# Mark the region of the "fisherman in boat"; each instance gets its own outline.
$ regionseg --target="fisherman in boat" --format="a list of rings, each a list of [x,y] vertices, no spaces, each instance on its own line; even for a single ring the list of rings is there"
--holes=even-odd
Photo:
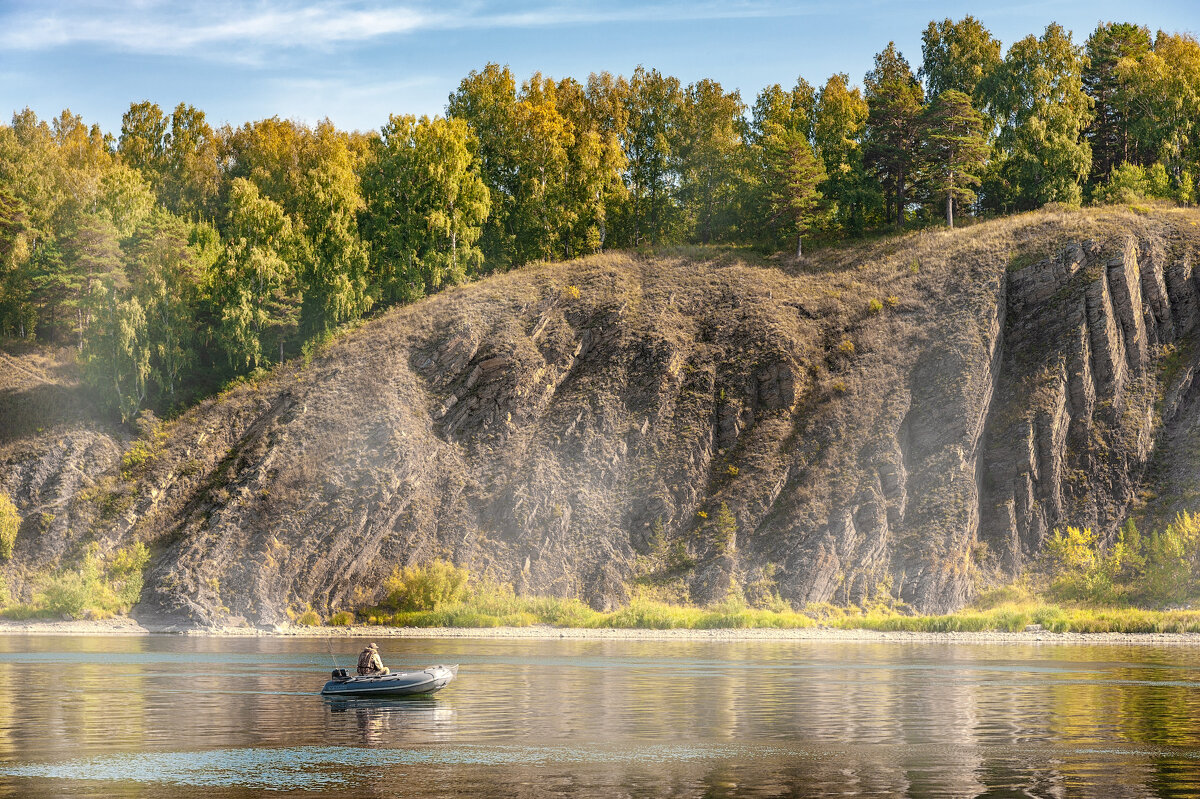
[[[372,642],[361,652],[358,658],[357,671],[358,675],[363,676],[382,676],[390,674],[390,669],[384,667],[378,653],[378,647],[376,643]]]

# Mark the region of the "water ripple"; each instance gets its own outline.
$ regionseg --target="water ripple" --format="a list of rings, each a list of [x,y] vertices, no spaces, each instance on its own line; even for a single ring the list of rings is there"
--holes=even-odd
[[[766,747],[720,746],[648,746],[630,750],[608,750],[578,747],[480,746],[465,745],[441,748],[409,749],[372,749],[308,746],[266,749],[242,748],[194,752],[134,753],[61,762],[0,766],[0,776],[75,780],[159,783],[195,787],[232,787],[283,790],[322,790],[347,785],[381,767],[408,766],[514,766],[537,767],[560,764],[660,765],[701,761],[740,760],[779,755],[783,750]],[[790,756],[804,754],[788,750]]]

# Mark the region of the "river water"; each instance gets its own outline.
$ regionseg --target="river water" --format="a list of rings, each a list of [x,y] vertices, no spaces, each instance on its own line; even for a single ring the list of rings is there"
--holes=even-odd
[[[331,701],[317,695],[332,665],[324,639],[2,636],[0,648],[0,797],[377,797],[444,796],[514,797],[935,796],[1200,796],[1200,647],[1041,644],[512,640],[380,640],[384,661],[392,666],[461,663],[458,680],[430,699]],[[335,642],[341,666],[352,666],[361,640]]]

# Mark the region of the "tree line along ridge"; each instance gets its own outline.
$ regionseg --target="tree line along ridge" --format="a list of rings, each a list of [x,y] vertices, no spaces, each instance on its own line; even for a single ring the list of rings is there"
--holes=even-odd
[[[1200,166],[1200,44],[1189,34],[1157,32],[1129,23],[1101,23],[1082,44],[1056,23],[1006,50],[976,18],[928,23],[917,69],[889,42],[858,87],[842,72],[821,84],[769,85],[750,104],[712,79],[689,84],[640,66],[628,78],[604,73],[557,80],[535,73],[519,86],[509,68],[491,64],[470,73],[450,96],[444,117],[392,116],[377,132],[342,131],[327,120],[312,126],[277,118],[213,128],[202,111],[182,102],[170,114],[152,102],[131,103],[117,137],[67,111],[46,122],[26,108],[0,129],[0,336],[75,347],[86,379],[113,414],[129,422],[144,410],[172,413],[230,380],[307,351],[345,323],[492,271],[599,251],[687,242],[738,244],[802,254],[805,236],[829,242],[880,231],[1035,209],[1048,203],[1129,202],[1145,196],[1194,203]]]

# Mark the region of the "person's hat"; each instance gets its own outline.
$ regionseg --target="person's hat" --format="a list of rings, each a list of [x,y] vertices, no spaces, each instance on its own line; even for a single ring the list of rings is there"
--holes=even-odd
[[[369,644],[368,648],[373,649],[378,649],[378,645],[373,642]]]

